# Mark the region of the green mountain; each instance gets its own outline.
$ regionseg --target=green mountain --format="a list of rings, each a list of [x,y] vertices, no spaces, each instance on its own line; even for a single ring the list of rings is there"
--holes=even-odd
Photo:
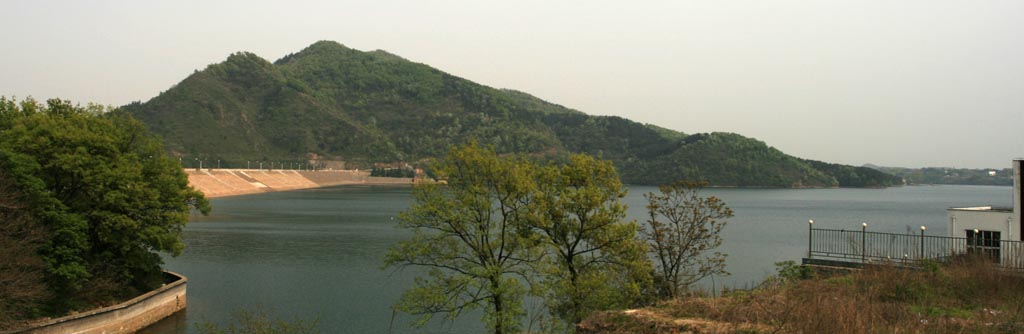
[[[334,42],[322,41],[272,63],[250,53],[235,53],[222,62],[198,71],[146,103],[135,102],[121,108],[147,124],[152,131],[164,137],[167,148],[186,159],[221,160],[225,166],[245,166],[246,161],[303,161],[315,155],[321,159],[344,160],[349,166],[365,168],[376,162],[406,161],[416,163],[440,156],[452,145],[474,140],[505,153],[525,153],[557,160],[570,152],[586,152],[614,161],[626,183],[657,184],[680,179],[705,179],[718,186],[781,187],[884,186],[896,184],[885,174],[867,181],[847,184],[828,169],[785,154],[757,140],[730,133],[686,134],[617,117],[592,116],[515,91],[490,88],[383,51],[362,52]],[[843,166],[847,169],[859,170],[868,168]]]

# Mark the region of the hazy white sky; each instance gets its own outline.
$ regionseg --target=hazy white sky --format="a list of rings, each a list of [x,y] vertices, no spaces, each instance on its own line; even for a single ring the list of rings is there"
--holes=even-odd
[[[492,87],[517,89],[590,114],[620,116],[689,133],[727,131],[754,137],[795,156],[832,162],[914,167],[938,166],[1007,168],[1011,158],[1024,155],[1024,1],[861,0],[725,1],[305,1],[4,1],[0,15],[0,95],[52,97],[114,105],[151,98],[196,70],[223,60],[233,51],[249,51],[273,61],[319,40],[333,40],[360,50],[382,49]]]

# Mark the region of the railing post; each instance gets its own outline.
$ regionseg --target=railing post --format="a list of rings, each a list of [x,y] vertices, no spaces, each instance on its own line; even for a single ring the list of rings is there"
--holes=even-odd
[[[919,259],[923,259],[922,260],[926,258],[925,253],[925,233],[926,227],[922,225],[920,228],[921,229],[920,250]]]
[[[862,263],[866,263],[866,231],[867,223],[863,221],[862,226]]]
[[[813,228],[814,220],[812,219],[810,220],[809,221],[809,228],[808,249],[808,257],[809,259],[813,257]]]
[[[979,229],[975,229],[973,230],[974,234],[974,239],[973,250],[975,257],[976,255],[977,257],[980,252],[979,243]]]

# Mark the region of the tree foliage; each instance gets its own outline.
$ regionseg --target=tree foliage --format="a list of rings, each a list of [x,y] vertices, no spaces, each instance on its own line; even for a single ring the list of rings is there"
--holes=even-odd
[[[49,240],[38,250],[46,265],[47,283],[57,296],[52,305],[54,312],[123,297],[151,289],[162,283],[160,251],[176,255],[183,250],[180,233],[192,208],[208,213],[209,205],[201,193],[191,188],[177,161],[168,157],[159,141],[150,135],[142,124],[127,115],[107,112],[106,108],[96,105],[82,107],[56,99],[48,100],[45,105],[30,99],[19,102],[0,97],[0,165],[16,186],[27,215],[41,223],[49,233]]]
[[[0,273],[0,331],[12,329],[18,321],[35,318],[54,294],[46,287],[46,264],[37,252],[50,235],[40,222],[28,215],[25,207],[21,202],[21,194],[5,169],[0,169]]]
[[[538,216],[533,222],[547,255],[538,265],[545,287],[548,307],[552,313],[571,325],[577,324],[595,310],[633,306],[632,302],[639,298],[641,287],[648,278],[650,263],[646,256],[646,246],[637,237],[638,225],[635,221],[625,222],[625,206],[619,202],[626,194],[611,162],[581,154],[572,156],[567,164],[560,166],[546,166],[539,174],[537,183],[539,190],[535,207]]]
[[[699,194],[705,183],[679,181],[673,184],[659,186],[660,194],[650,193],[644,195],[648,199],[649,228],[643,232],[655,257],[661,295],[671,298],[679,297],[688,286],[709,275],[727,275],[725,268],[726,255],[718,252],[708,253],[721,244],[720,232],[726,224],[725,219],[733,217],[733,211],[720,199],[714,196],[704,197]]]
[[[289,319],[273,316],[272,312],[260,306],[250,309],[241,309],[231,314],[232,322],[225,326],[221,326],[205,320],[195,325],[200,334],[315,334],[320,333],[318,326],[319,318],[307,319],[297,317]]]
[[[884,187],[902,185],[904,180],[895,172],[891,174],[875,169],[867,167],[857,167],[811,160],[802,160],[815,168],[831,175],[844,187]]]
[[[564,165],[542,165],[521,157],[501,156],[474,143],[453,150],[433,168],[440,182],[415,184],[413,206],[401,215],[400,226],[415,230],[414,237],[397,245],[387,253],[386,264],[393,266],[421,266],[427,268],[427,275],[416,280],[415,287],[405,292],[397,308],[402,311],[423,316],[422,322],[439,313],[453,318],[470,309],[484,309],[484,321],[495,334],[519,332],[525,312],[521,300],[530,293],[543,298],[556,320],[544,324],[570,329],[592,311],[632,305],[647,281],[651,265],[643,242],[637,238],[638,224],[624,221],[626,208],[618,201],[626,194],[612,164],[586,155],[575,155]]]
[[[414,287],[404,293],[397,309],[422,316],[424,322],[434,314],[441,313],[453,318],[468,310],[484,309],[484,323],[496,333],[518,333],[524,311],[521,299],[527,291],[523,284],[531,279],[530,264],[539,256],[527,220],[533,185],[529,166],[516,159],[500,159],[494,152],[473,145],[454,149],[434,170],[443,183],[416,183],[413,192],[414,202],[411,208],[400,215],[400,226],[414,230],[416,234],[410,239],[399,243],[386,254],[386,264],[423,266],[427,268],[427,278],[418,277]]]

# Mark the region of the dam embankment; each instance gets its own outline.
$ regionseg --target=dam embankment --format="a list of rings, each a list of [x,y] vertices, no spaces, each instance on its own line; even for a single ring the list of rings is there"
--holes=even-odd
[[[207,198],[210,198],[279,191],[315,188],[341,185],[362,184],[378,185],[391,184],[400,185],[413,183],[411,178],[372,177],[368,171],[342,170],[305,171],[291,170],[227,169],[185,169],[190,185],[204,193]]]

